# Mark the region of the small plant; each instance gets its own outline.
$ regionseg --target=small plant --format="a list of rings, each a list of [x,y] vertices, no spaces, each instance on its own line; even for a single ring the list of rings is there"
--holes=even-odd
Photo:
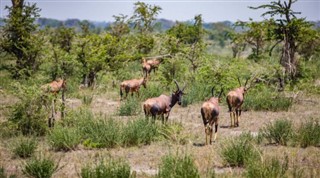
[[[59,151],[67,151],[74,150],[81,141],[81,137],[75,128],[69,128],[58,126],[56,126],[50,133],[48,136],[48,141],[50,145],[54,150]]]
[[[141,108],[140,104],[138,103],[141,103],[137,101],[137,99],[129,97],[125,100],[127,101],[123,101],[120,106],[119,111],[119,115],[122,116],[129,116],[136,115]]]
[[[227,145],[223,147],[221,151],[221,155],[224,161],[229,165],[233,167],[237,166],[238,167],[244,166],[248,163],[255,160],[255,159],[259,157],[260,152],[254,147],[253,142],[254,138],[253,137],[250,133],[243,133],[237,138],[230,140],[231,141],[225,144]]]
[[[159,168],[159,172],[156,177],[161,178],[168,178],[168,177],[172,178],[176,177],[191,178],[199,178],[200,176],[199,172],[197,168],[194,163],[193,158],[189,155],[186,154],[183,156],[169,154],[169,155],[166,156],[162,158],[162,162]]]
[[[81,177],[84,178],[124,178],[135,177],[135,176],[130,174],[130,168],[129,164],[119,160],[118,161],[110,160],[108,162],[104,161],[100,161],[100,163],[94,166],[87,166],[82,168],[81,171]]]
[[[288,169],[288,156],[286,155],[282,160],[284,161],[280,161],[278,158],[274,157],[270,158],[272,159],[262,159],[258,161],[251,162],[251,163],[247,165],[246,177],[251,178],[257,178],[255,177],[264,178],[277,178],[284,177],[285,174]]]
[[[310,146],[320,146],[320,124],[319,120],[310,120],[302,124],[295,135],[295,140],[300,146],[304,148]]]
[[[37,143],[34,138],[21,138],[23,139],[18,139],[20,140],[16,143],[15,144],[13,150],[14,155],[19,157],[22,158],[27,158],[32,156],[34,152],[37,147]]]
[[[293,129],[292,122],[288,120],[284,119],[280,119],[282,120],[277,120],[273,123],[269,123],[264,127],[260,129],[259,134],[261,134],[263,138],[265,138],[267,139],[269,143],[274,143],[282,145],[287,145],[287,144],[291,137],[292,138],[293,133]]]
[[[40,178],[50,178],[58,169],[58,164],[55,164],[53,160],[50,158],[42,157],[42,156],[38,158],[33,158],[27,161],[22,169],[22,172],[26,175],[31,177]]]
[[[158,131],[161,137],[167,140],[181,144],[186,144],[187,140],[186,136],[182,135],[181,132],[183,129],[183,127],[181,123],[178,123],[174,122],[170,124],[162,125],[159,129],[159,131]]]
[[[92,103],[94,97],[93,94],[89,95],[90,94],[84,94],[82,97],[82,103],[88,106]]]

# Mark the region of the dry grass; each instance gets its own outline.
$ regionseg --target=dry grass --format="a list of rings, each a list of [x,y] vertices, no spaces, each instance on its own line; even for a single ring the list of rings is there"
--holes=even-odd
[[[186,152],[192,155],[201,174],[204,176],[209,169],[214,169],[217,175],[229,177],[240,177],[245,170],[242,168],[232,168],[224,166],[220,153],[221,145],[230,138],[239,135],[243,132],[257,133],[261,127],[267,123],[272,122],[278,119],[287,119],[292,120],[293,124],[297,125],[309,118],[315,118],[320,116],[320,96],[315,96],[309,97],[305,96],[291,107],[288,112],[257,112],[255,111],[243,112],[240,122],[240,127],[231,129],[227,127],[230,125],[229,114],[225,105],[222,105],[222,110],[220,117],[217,142],[209,146],[204,146],[205,140],[204,129],[200,113],[200,108],[202,103],[194,104],[184,108],[176,105],[172,110],[169,121],[174,122],[181,122],[184,128],[180,136],[187,139],[185,145],[171,140],[165,140],[154,142],[149,145],[137,147],[105,149],[86,149],[81,146],[76,151],[64,152],[55,152],[51,150],[44,139],[40,142],[36,152],[41,152],[53,155],[53,158],[59,161],[60,170],[54,174],[54,177],[79,177],[81,168],[88,164],[99,160],[99,158],[110,156],[115,159],[121,158],[127,161],[130,165],[132,170],[136,172],[138,177],[151,177],[157,173],[158,167],[162,157],[169,153],[182,152]],[[283,146],[257,145],[264,155],[281,156],[288,153],[289,159],[289,170],[293,170],[293,166],[298,166],[307,169],[307,176],[312,174],[312,171],[319,174],[316,170],[320,170],[320,148],[316,147],[309,147],[305,149],[297,147]],[[114,116],[120,104],[117,98],[115,92],[111,94],[99,94],[95,95],[92,102],[89,107],[97,114],[110,115],[117,119],[125,121],[134,119],[143,116],[142,111],[138,116],[128,117]],[[22,174],[21,169],[22,160],[13,158],[5,139],[0,137],[0,166],[4,167],[7,174],[17,174],[19,178]],[[0,114],[0,121],[6,120],[6,107],[12,103],[11,96],[0,94],[1,107]],[[82,106],[80,99],[69,99],[68,104],[69,108],[76,109]]]

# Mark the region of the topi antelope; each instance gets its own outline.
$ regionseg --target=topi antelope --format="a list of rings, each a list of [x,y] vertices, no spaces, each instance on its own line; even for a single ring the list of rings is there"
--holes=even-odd
[[[210,136],[210,143],[209,141],[210,145],[212,142],[213,124],[215,124],[215,132],[214,139],[213,141],[215,142],[217,135],[219,118],[219,114],[220,110],[219,103],[221,100],[221,96],[223,92],[223,89],[221,89],[221,91],[218,97],[214,97],[214,86],[211,91],[212,93],[212,97],[203,103],[201,109],[201,113],[205,129],[206,139],[206,145],[208,145],[208,136]]]
[[[155,72],[156,68],[157,70],[160,64],[166,56],[167,57],[171,57],[171,55],[170,54],[166,54],[168,55],[158,56],[153,57],[141,58],[143,59],[142,66],[144,75],[148,76],[148,74],[149,76],[152,70]]]
[[[240,87],[233,90],[228,93],[226,99],[228,106],[230,114],[231,122],[231,126],[229,127],[237,127],[239,126],[239,122],[241,115],[241,107],[244,101],[244,96],[248,90],[251,86],[247,87],[247,83],[249,79],[250,78],[247,78],[244,86],[243,87],[241,83],[239,77],[237,77]]]
[[[66,80],[60,79],[58,79],[56,80],[41,86],[42,91],[47,92],[49,92],[55,94],[55,95],[60,92],[61,89],[66,89]]]
[[[142,77],[144,78],[137,79],[127,80],[123,81],[120,85],[120,95],[121,99],[119,100],[122,100],[123,93],[123,89],[124,90],[126,94],[125,98],[127,98],[128,93],[131,92],[132,96],[135,91],[138,95],[139,97],[139,90],[141,85],[143,85],[145,89],[146,88],[146,84],[147,80],[146,77]]]
[[[144,112],[147,119],[151,114],[153,121],[154,123],[157,115],[161,115],[162,123],[167,122],[170,112],[173,106],[178,102],[179,105],[181,105],[181,103],[182,95],[186,93],[184,93],[185,85],[181,90],[176,80],[174,80],[175,83],[177,87],[177,90],[170,95],[172,96],[163,95],[163,94],[158,97],[150,98],[145,101],[143,105]],[[165,120],[164,119],[164,114],[167,114]]]

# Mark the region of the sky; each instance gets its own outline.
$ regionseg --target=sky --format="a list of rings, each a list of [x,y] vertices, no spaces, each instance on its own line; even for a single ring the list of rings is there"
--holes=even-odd
[[[140,1],[152,5],[156,5],[161,7],[162,9],[157,18],[163,18],[175,21],[181,21],[192,20],[197,15],[202,14],[202,17],[205,22],[215,22],[228,20],[234,22],[238,20],[247,21],[250,17],[254,20],[263,20],[261,14],[266,10],[253,10],[248,8],[248,6],[258,6],[262,4],[268,4],[271,0],[142,0]],[[26,2],[35,3],[41,9],[40,13],[41,17],[51,18],[61,20],[76,18],[81,20],[102,21],[110,22],[115,20],[112,16],[122,14],[132,16],[134,11],[134,6],[135,0],[25,0]],[[308,20],[313,21],[320,20],[320,0],[299,0],[291,6],[294,11],[302,12],[302,14],[297,17],[304,17]],[[7,17],[7,11],[3,9],[7,5],[11,6],[11,0],[0,0],[0,17]]]

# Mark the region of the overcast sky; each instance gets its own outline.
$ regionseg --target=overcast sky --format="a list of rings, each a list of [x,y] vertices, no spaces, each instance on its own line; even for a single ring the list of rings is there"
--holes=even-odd
[[[155,1],[151,0],[143,0],[141,1],[151,5],[158,5],[163,9],[158,16],[158,18],[166,18],[164,19],[183,21],[193,19],[195,15],[202,14],[203,20],[206,22],[214,22],[227,20],[232,21],[236,21],[238,20],[247,21],[250,17],[254,20],[263,20],[260,16],[265,10],[253,10],[248,8],[248,6],[256,6],[269,3],[269,0],[190,0],[159,0]],[[41,17],[52,18],[62,20],[73,18],[84,20],[101,21],[114,21],[113,15],[117,15],[122,14],[130,16],[133,14],[134,3],[138,1],[130,0],[25,0],[26,2],[37,3],[37,7],[41,8]],[[309,20],[315,21],[316,20],[320,20],[320,0],[300,0],[293,5],[293,9],[303,13],[297,17],[305,17]],[[0,13],[1,17],[5,17],[8,13],[3,9],[7,5],[11,6],[11,0],[0,0],[1,11]]]

